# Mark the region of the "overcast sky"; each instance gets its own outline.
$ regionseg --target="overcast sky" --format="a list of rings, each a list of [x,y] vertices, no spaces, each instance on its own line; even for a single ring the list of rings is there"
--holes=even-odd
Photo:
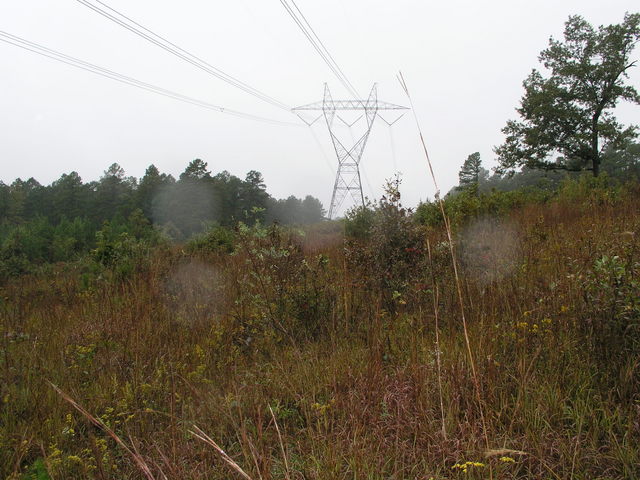
[[[213,173],[225,170],[243,178],[250,169],[262,171],[270,193],[277,197],[315,195],[328,208],[337,164],[323,121],[310,128],[278,126],[233,117],[152,94],[64,65],[0,42],[0,179],[6,183],[33,176],[44,185],[75,169],[85,181],[98,179],[110,164],[117,161],[130,176],[142,177],[147,166],[153,163],[163,172],[178,176],[193,158],[204,159]],[[598,0],[564,1],[555,0],[523,1],[329,0],[296,0],[300,8],[344,72],[364,97],[377,81],[379,100],[408,105],[395,74],[402,70],[413,97],[442,191],[457,183],[457,172],[468,154],[479,150],[487,168],[495,165],[492,147],[502,142],[501,129],[514,112],[522,93],[522,81],[537,64],[537,57],[552,35],[560,39],[567,16],[578,13],[595,25],[621,22],[626,11],[638,11],[636,1]],[[107,4],[224,71],[292,107],[322,99],[324,81],[329,83],[334,99],[349,97],[277,0],[104,0]],[[73,0],[0,0],[0,30],[158,86],[229,108],[284,121],[296,121],[296,117],[259,100],[199,70],[138,37]],[[404,203],[414,206],[420,199],[433,198],[434,190],[421,150],[413,117],[407,115],[391,128],[377,120],[361,164],[365,195],[378,198],[385,178],[402,171]],[[639,107],[626,104],[617,110],[623,122],[640,123]],[[631,83],[640,88],[639,68],[631,73]],[[349,131],[342,127],[339,132],[349,138]]]

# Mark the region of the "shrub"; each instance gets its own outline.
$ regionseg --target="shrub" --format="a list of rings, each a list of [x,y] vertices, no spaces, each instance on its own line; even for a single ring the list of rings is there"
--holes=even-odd
[[[344,226],[345,236],[352,239],[365,240],[370,236],[372,226],[373,226],[375,215],[375,211],[374,207],[370,202],[365,205],[352,208],[346,213],[344,220]]]
[[[210,227],[204,232],[193,237],[186,245],[186,252],[193,254],[228,253],[233,252],[236,239],[234,233],[229,228],[217,225]]]
[[[149,257],[153,245],[150,241],[142,239],[138,239],[126,232],[116,233],[108,221],[104,221],[103,228],[96,233],[96,248],[92,250],[91,254],[96,263],[110,271],[118,278],[125,278],[131,275],[134,271],[142,268],[146,263]]]

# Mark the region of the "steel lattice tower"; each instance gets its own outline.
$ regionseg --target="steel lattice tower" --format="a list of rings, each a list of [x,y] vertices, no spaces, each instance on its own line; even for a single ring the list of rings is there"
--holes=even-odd
[[[377,97],[377,87],[375,83],[367,99],[339,100],[333,100],[327,84],[325,82],[324,91],[324,97],[322,101],[305,105],[292,109],[296,114],[300,111],[322,111],[321,115],[311,122],[304,121],[310,126],[323,116],[327,126],[338,161],[338,168],[334,185],[329,213],[330,220],[340,207],[349,193],[356,204],[361,203],[364,207],[364,197],[362,189],[360,173],[360,164],[365,147],[375,120],[381,110],[406,110],[407,107],[379,101]],[[350,128],[364,116],[366,123],[364,133],[348,148],[345,141],[338,138],[334,128],[334,121],[336,117]],[[363,111],[364,113],[351,123],[346,122],[335,111]],[[390,123],[383,119],[388,125],[395,123],[399,118]]]

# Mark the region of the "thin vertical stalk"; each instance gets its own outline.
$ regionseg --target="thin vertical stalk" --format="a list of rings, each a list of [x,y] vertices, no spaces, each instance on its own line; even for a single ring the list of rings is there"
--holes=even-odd
[[[276,429],[281,450],[285,467],[285,480],[291,480],[290,473],[286,451],[281,434],[276,418],[272,409],[269,404],[269,410],[271,414]]]
[[[441,416],[441,424],[443,439],[447,439],[444,408],[442,385],[441,358],[441,351],[439,337],[439,289],[436,282],[429,238],[427,240],[427,247],[428,255],[432,277],[432,293],[434,308],[436,344],[436,357],[439,397]]]
[[[472,372],[472,377],[474,384],[483,430],[483,434],[487,450],[489,447],[488,434],[486,424],[478,376],[469,336],[465,313],[464,303],[460,279],[458,271],[451,227],[449,219],[445,211],[444,202],[440,195],[440,191],[438,186],[437,181],[416,112],[412,100],[411,96],[401,71],[399,73],[398,79],[410,103],[422,146],[427,162],[433,183],[436,190],[436,196],[445,225],[449,246],[456,286],[457,295],[459,303],[466,347]]]

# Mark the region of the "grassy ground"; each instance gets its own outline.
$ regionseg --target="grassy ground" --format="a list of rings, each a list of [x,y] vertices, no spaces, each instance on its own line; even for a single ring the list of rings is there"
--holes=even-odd
[[[2,287],[0,474],[3,478],[192,479],[243,478],[215,449],[192,434],[197,425],[253,479],[441,479],[448,478],[615,479],[640,477],[640,307],[639,208],[636,191],[612,197],[604,194],[526,206],[498,219],[479,219],[455,229],[463,308],[461,310],[445,232],[418,228],[392,208],[368,240],[347,242],[331,227],[300,234],[278,230],[241,230],[235,253],[184,253],[181,249],[159,250],[142,260],[134,273],[119,279],[109,271],[87,273],[81,265],[59,265],[45,275],[17,278]],[[99,428],[52,387],[50,381],[104,425]],[[463,331],[462,311],[468,327],[468,344]]]

